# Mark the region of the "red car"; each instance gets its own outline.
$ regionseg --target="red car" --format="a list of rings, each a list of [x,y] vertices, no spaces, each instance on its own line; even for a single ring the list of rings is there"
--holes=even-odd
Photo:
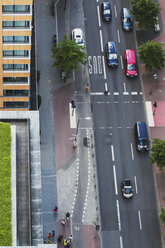
[[[135,51],[133,50],[125,50],[125,55],[124,53],[125,60],[126,76],[130,77],[134,77],[137,76],[137,72],[136,59]]]

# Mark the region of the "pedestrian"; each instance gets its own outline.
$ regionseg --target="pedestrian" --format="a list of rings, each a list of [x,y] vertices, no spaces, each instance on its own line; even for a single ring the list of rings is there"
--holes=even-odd
[[[62,220],[61,223],[61,224],[65,225],[66,224],[66,220]]]
[[[70,220],[70,213],[68,211],[66,214],[66,219],[69,220]]]
[[[58,240],[59,244],[62,240],[63,238],[63,235],[59,235]]]
[[[51,238],[51,233],[48,233],[48,238]]]
[[[58,208],[59,207],[55,206],[54,211],[54,213],[57,213],[58,212]]]
[[[44,244],[48,243],[47,242],[46,238],[45,240],[44,238]]]
[[[70,240],[71,243],[73,239],[72,235],[71,234],[68,239]]]
[[[52,237],[55,237],[55,231],[53,229],[52,233]]]

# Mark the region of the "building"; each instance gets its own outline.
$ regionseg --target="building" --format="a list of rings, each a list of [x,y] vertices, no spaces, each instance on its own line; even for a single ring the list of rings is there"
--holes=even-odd
[[[0,110],[10,110],[21,110],[25,111],[30,109],[30,86],[31,84],[30,80],[31,72],[30,74],[31,56],[31,48],[32,24],[32,10],[33,0],[0,0],[0,17],[1,21],[0,26],[0,87]]]

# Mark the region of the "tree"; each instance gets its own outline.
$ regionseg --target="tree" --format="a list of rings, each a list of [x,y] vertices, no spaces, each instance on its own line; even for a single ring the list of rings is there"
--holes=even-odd
[[[151,150],[150,161],[151,164],[156,163],[159,168],[159,170],[162,170],[165,165],[165,140],[162,140],[157,138],[155,139],[154,139]]]
[[[145,67],[147,71],[151,72],[158,69],[159,70],[163,68],[164,68],[165,54],[164,50],[163,49],[163,44],[159,42],[152,41],[148,41],[143,43],[139,46],[138,51],[140,58],[141,59],[142,59],[145,64]]]
[[[87,59],[87,55],[84,51],[85,48],[83,46],[79,45],[74,41],[73,40],[69,40],[67,36],[65,35],[64,34],[64,39],[60,42],[58,43],[53,45],[52,49],[51,49],[53,53],[52,57],[54,60],[53,66],[54,66],[60,69],[65,72],[67,72],[70,70],[77,70],[78,68],[78,63],[85,64],[85,60]]]
[[[165,208],[164,206],[161,210],[160,219],[162,220],[164,227],[165,225]]]
[[[159,4],[158,4],[152,0],[131,0],[131,12],[134,16],[136,20],[141,28],[146,29],[150,27],[154,28],[155,24],[159,23],[158,22],[156,18],[157,16],[158,18],[161,9]]]

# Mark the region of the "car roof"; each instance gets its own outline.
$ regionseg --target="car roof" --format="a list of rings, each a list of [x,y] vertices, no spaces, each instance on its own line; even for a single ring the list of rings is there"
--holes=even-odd
[[[109,42],[107,43],[108,49],[108,51],[111,53],[116,53],[116,46],[114,42]]]
[[[80,28],[76,28],[72,30],[74,31],[73,32],[79,35],[82,35],[82,30]]]
[[[131,11],[127,8],[123,8],[123,12],[124,18],[130,18],[131,17],[130,12]]]
[[[126,52],[127,59],[127,63],[130,64],[136,64],[136,61],[135,50],[132,50],[128,49],[124,52]]]
[[[110,9],[110,2],[106,1],[107,2],[103,2],[103,8],[106,9]]]
[[[143,139],[147,139],[148,138],[146,124],[145,122],[137,122],[137,127],[138,137]]]

